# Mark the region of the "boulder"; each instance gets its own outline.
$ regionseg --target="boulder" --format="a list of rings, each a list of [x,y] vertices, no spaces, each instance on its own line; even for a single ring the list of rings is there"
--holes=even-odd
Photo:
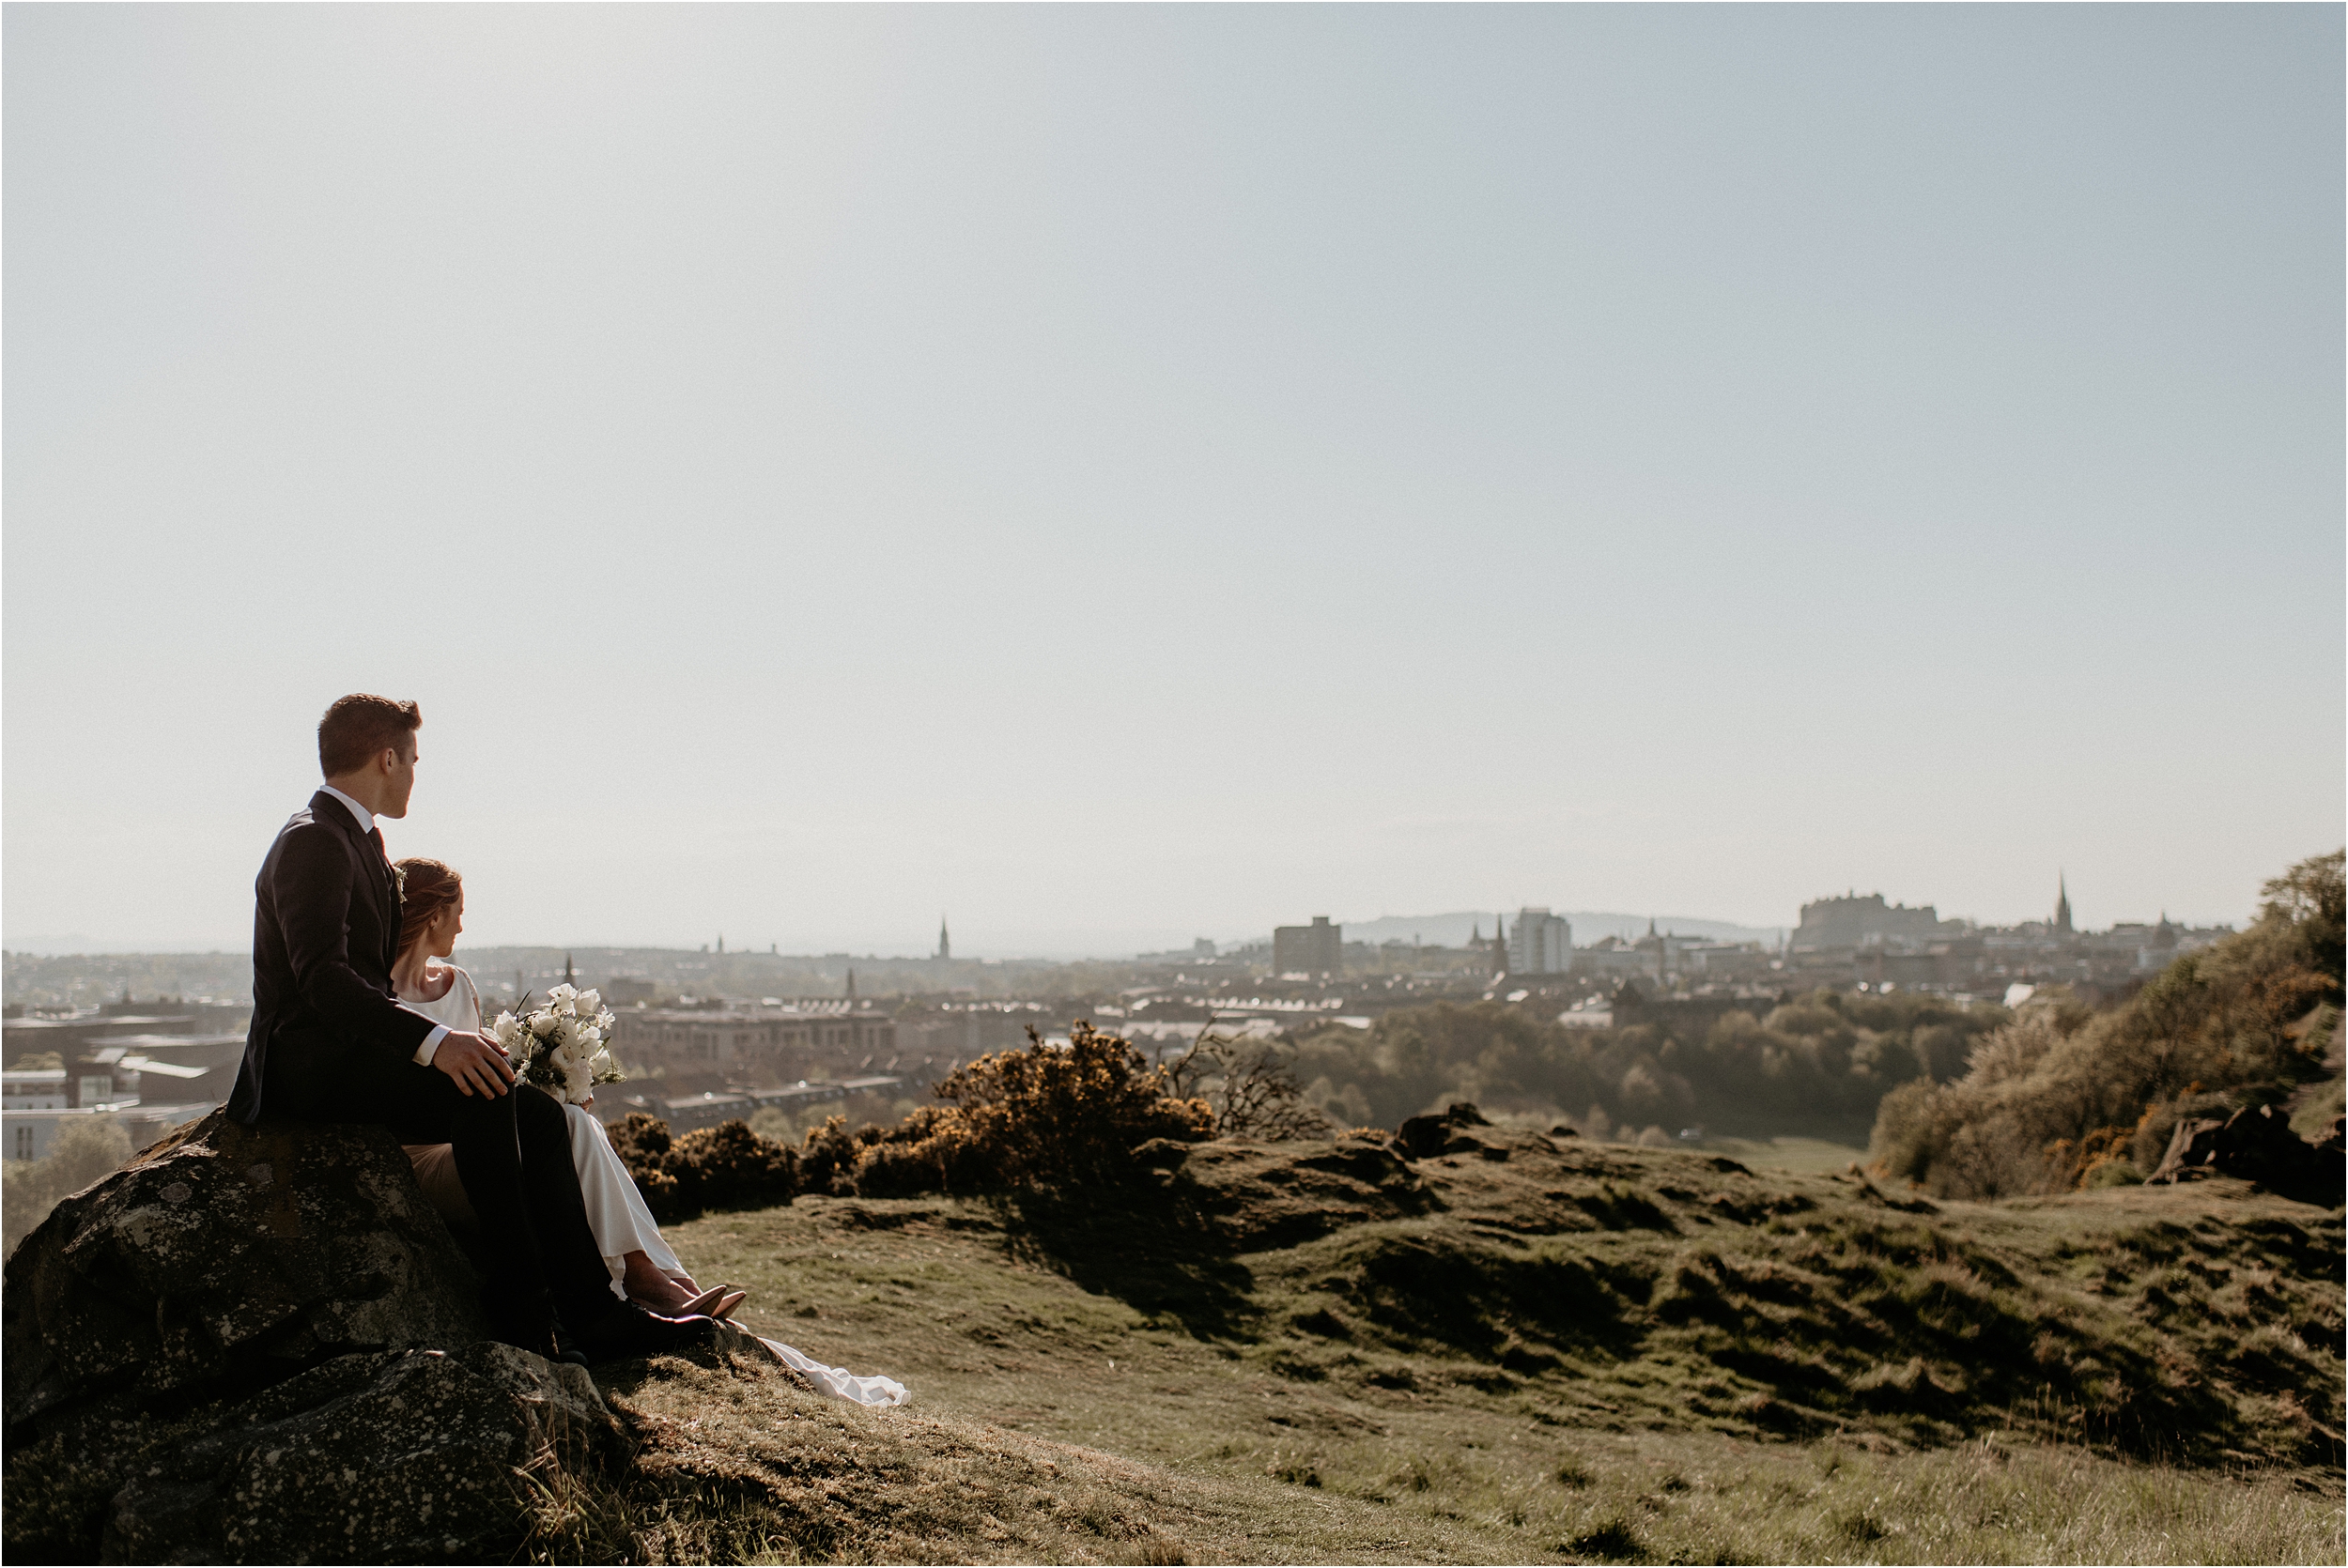
[[[20,1424],[57,1407],[113,1391],[187,1401],[255,1391],[327,1360],[374,1350],[468,1344],[483,1336],[476,1274],[418,1188],[404,1152],[387,1130],[367,1125],[245,1129],[217,1112],[138,1156],[127,1167],[63,1201],[7,1261],[0,1327],[6,1360],[5,1422],[12,1444]]]
[[[416,1185],[407,1157],[386,1130],[366,1125],[243,1129],[217,1112],[61,1204],[7,1261],[0,1331],[5,1338],[6,1548],[16,1560],[163,1561],[491,1560],[507,1557],[524,1537],[527,1490],[517,1470],[602,1463],[621,1453],[619,1433],[587,1374],[485,1339],[476,1274]]]
[[[1429,1114],[1406,1118],[1399,1126],[1390,1146],[1398,1157],[1408,1160],[1429,1158],[1458,1149],[1480,1150],[1486,1145],[1462,1132],[1465,1128],[1491,1125],[1475,1104],[1458,1101],[1440,1114]]]
[[[530,1490],[517,1472],[601,1464],[625,1453],[618,1429],[584,1369],[555,1363],[491,1341],[452,1351],[418,1350],[348,1356],[327,1362],[201,1426],[147,1446],[106,1507],[102,1560],[121,1562],[494,1560],[507,1556],[528,1530]]]
[[[2304,1139],[2291,1130],[2287,1113],[2279,1106],[2264,1105],[2240,1110],[2224,1118],[2195,1118],[2178,1122],[2164,1158],[2147,1180],[2157,1183],[2177,1183],[2220,1175],[2250,1180],[2281,1194],[2301,1201],[2335,1206],[2341,1204],[2348,1173],[2337,1125],[2322,1142]]]

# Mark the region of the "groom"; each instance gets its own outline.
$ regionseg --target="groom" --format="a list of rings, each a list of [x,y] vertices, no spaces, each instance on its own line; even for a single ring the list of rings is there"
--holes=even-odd
[[[400,935],[399,895],[376,819],[405,817],[416,773],[418,705],[359,693],[334,701],[317,728],[323,786],[277,835],[256,880],[253,1020],[228,1115],[244,1125],[271,1120],[379,1123],[407,1144],[447,1144],[495,1261],[484,1297],[496,1338],[544,1354],[560,1353],[563,1331],[586,1360],[651,1354],[707,1340],[713,1330],[707,1317],[665,1318],[616,1299],[583,1207],[563,1107],[538,1089],[521,1084],[493,1037],[449,1028],[396,1001],[390,979]]]

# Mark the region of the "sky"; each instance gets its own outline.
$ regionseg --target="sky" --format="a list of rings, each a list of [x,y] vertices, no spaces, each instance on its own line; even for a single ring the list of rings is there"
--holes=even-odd
[[[389,843],[466,872],[469,942],[925,951],[948,915],[960,954],[1119,954],[1300,921],[1539,904],[1790,925],[1801,901],[1851,888],[1994,923],[2044,916],[2062,874],[2080,921],[2245,919],[2265,877],[2343,842],[2343,10],[2338,7],[15,7],[5,10],[0,487],[0,941],[239,948],[270,837],[316,785],[316,718],[349,689],[421,701],[419,789]]]

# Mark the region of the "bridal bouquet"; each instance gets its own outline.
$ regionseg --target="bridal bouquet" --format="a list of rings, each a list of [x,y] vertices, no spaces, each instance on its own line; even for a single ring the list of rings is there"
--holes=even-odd
[[[570,1103],[585,1103],[597,1085],[625,1080],[606,1043],[615,1021],[595,990],[579,991],[567,983],[555,986],[543,1005],[529,1008],[527,994],[517,1004],[524,1011],[502,1011],[490,1028],[522,1079]]]

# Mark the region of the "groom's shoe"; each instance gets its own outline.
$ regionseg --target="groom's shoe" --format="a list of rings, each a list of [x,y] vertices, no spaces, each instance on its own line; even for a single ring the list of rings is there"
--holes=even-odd
[[[573,1347],[551,1311],[542,1306],[537,1309],[509,1307],[490,1311],[490,1339],[527,1350],[550,1361],[567,1362],[586,1366],[587,1359]]]
[[[553,1327],[552,1335],[556,1354],[554,1359],[564,1363],[585,1367],[590,1364],[588,1359],[578,1347],[558,1318]]]
[[[708,1316],[664,1317],[631,1302],[619,1303],[576,1333],[577,1347],[591,1363],[670,1353],[706,1344],[715,1336],[715,1324]]]

